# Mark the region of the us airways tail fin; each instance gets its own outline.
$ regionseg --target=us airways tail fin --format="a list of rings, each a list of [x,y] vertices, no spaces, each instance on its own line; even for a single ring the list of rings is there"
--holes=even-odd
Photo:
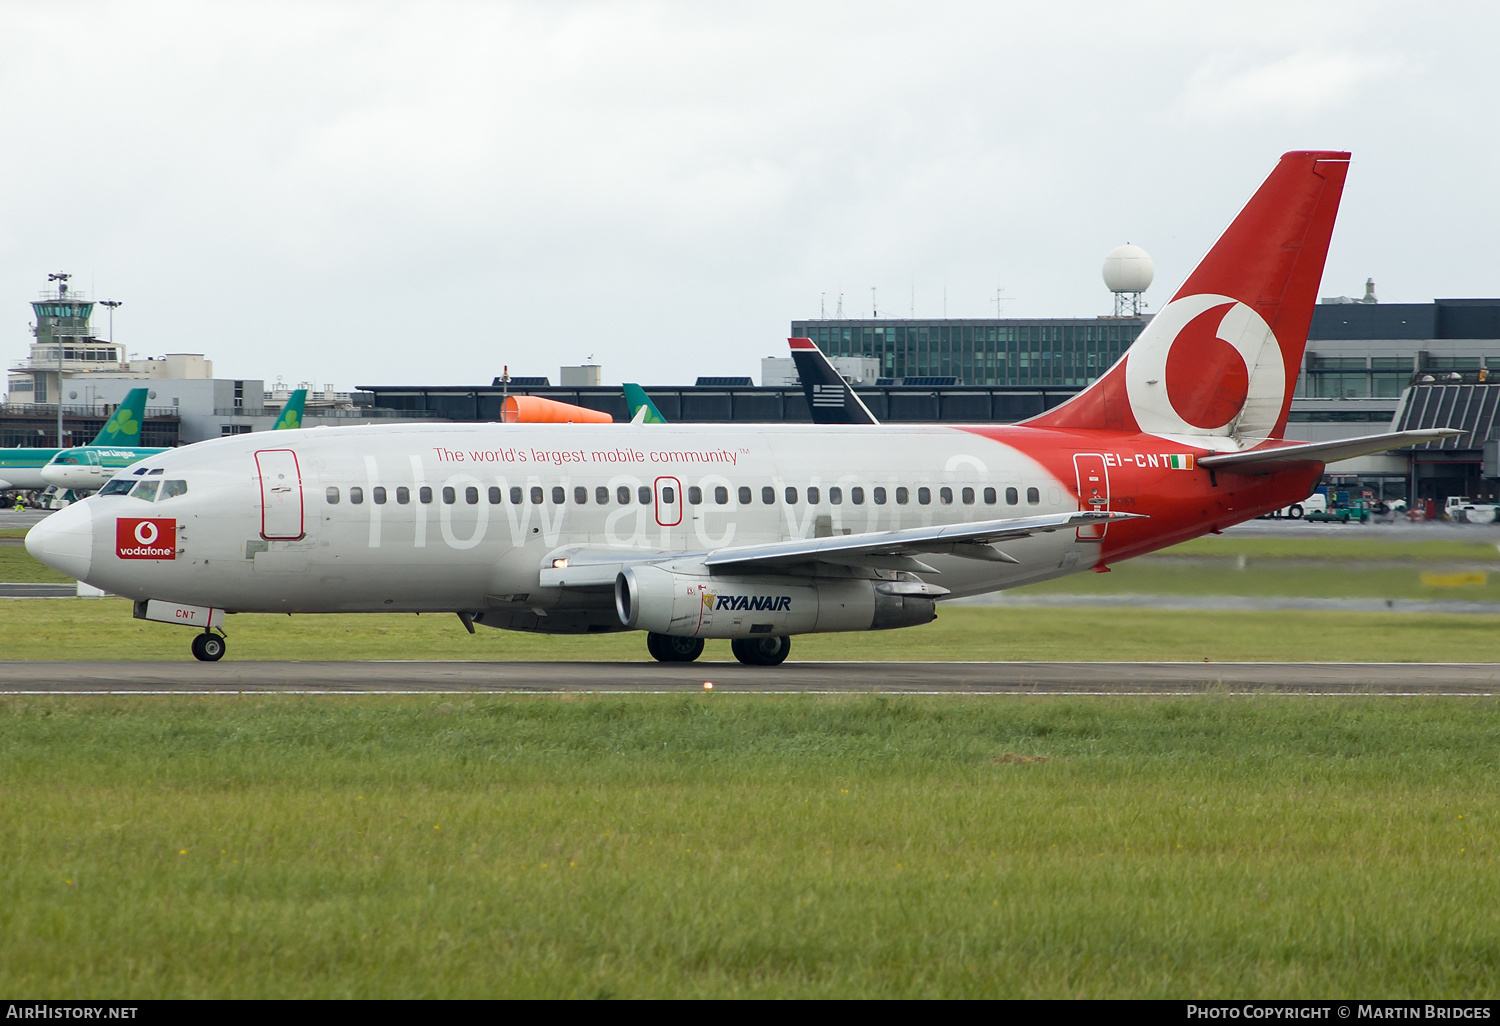
[[[667,423],[666,419],[655,406],[638,383],[623,383],[623,390],[633,423],[662,424]]]
[[[790,350],[808,401],[813,424],[874,424],[878,421],[812,340],[807,338],[788,338]]]
[[[129,391],[119,406],[103,426],[91,444],[130,447],[140,446],[142,426],[147,395],[147,388],[137,388]]]
[[[270,430],[297,429],[302,427],[307,389],[303,388],[292,392]]]
[[[1349,162],[1347,152],[1303,151],[1287,153],[1169,302],[1150,322],[1122,359],[1091,386],[1065,404],[1027,422],[1031,426],[1141,431],[1215,449],[1245,449],[1283,434]]]

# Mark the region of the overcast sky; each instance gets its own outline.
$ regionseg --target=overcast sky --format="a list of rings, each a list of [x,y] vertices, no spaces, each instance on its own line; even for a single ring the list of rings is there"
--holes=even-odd
[[[1125,240],[1143,246],[1157,262],[1152,308],[1161,304],[1286,149],[1349,148],[1355,156],[1322,292],[1357,295],[1372,276],[1384,301],[1499,295],[1495,48],[1500,8],[1485,3],[871,3],[269,3],[46,2],[0,4],[0,354],[8,364],[27,356],[29,306],[50,271],[67,270],[92,297],[122,299],[115,334],[133,353],[206,352],[219,375],[337,384],[486,383],[498,373],[546,374],[593,357],[609,382],[683,383],[701,374],[759,374],[759,357],[783,354],[790,319],[835,312],[868,317],[875,286],[881,316],[942,316],[981,317],[994,315],[998,287],[1004,316],[1089,316],[1110,310],[1099,267],[1106,252]]]

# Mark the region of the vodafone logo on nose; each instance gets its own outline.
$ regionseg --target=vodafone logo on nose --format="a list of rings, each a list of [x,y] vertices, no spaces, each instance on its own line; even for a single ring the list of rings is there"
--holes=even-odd
[[[116,534],[116,556],[122,559],[175,559],[176,549],[176,520],[166,518],[118,518]]]

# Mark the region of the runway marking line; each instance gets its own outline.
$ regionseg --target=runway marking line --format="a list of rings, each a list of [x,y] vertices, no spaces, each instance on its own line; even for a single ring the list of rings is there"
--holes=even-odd
[[[640,690],[628,689],[594,690],[540,689],[516,690],[363,690],[341,689],[318,690],[300,689],[220,690],[0,690],[0,696],[239,696],[283,695],[360,697],[374,695],[447,696],[502,695],[508,696],[593,695],[677,695],[701,691],[699,686],[685,685],[672,690]],[[1208,696],[1209,689],[1166,691],[1084,691],[1021,690],[923,691],[901,690],[864,691],[827,689],[777,690],[716,690],[714,694],[765,695],[854,695],[1039,697],[1044,696],[1102,697],[1163,697]],[[1360,691],[1323,692],[1273,690],[1269,687],[1250,690],[1228,691],[1212,688],[1214,695],[1269,697],[1343,697],[1352,698],[1419,697],[1442,698],[1465,697],[1495,697],[1499,692],[1382,692]]]

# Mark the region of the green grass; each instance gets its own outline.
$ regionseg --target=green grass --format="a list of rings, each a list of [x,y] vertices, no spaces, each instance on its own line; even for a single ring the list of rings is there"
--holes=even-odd
[[[793,660],[1024,660],[1103,661],[1122,660],[1500,662],[1500,637],[1492,616],[1478,615],[1265,611],[1166,611],[1132,608],[944,607],[933,624],[895,631],[800,636],[793,640]],[[304,615],[239,614],[228,618],[229,659],[310,660],[646,660],[644,636],[638,632],[577,637],[531,635],[478,628],[471,638],[452,615]],[[117,599],[0,599],[0,660],[189,660],[190,630],[131,618],[130,603]],[[705,660],[731,660],[728,641],[709,641]]]
[[[1439,539],[1427,540],[1392,539],[1380,536],[1380,527],[1369,528],[1370,534],[1350,536],[1325,531],[1318,525],[1306,525],[1307,537],[1251,537],[1233,534],[1201,537],[1162,551],[1160,555],[1300,559],[1312,559],[1332,562],[1362,560],[1391,560],[1469,562],[1500,562],[1500,547],[1487,542]]]
[[[36,560],[20,545],[0,545],[0,582],[15,583],[34,583],[39,582],[72,583],[75,579],[59,573]]]
[[[0,992],[46,997],[947,996],[996,997],[1496,997],[1500,973],[1495,831],[1500,810],[1500,708],[1494,700],[1304,699],[1205,696],[1165,699],[863,699],[716,695],[663,698],[16,698],[0,700]]]
[[[1204,557],[1143,557],[1114,564],[1108,574],[1076,575],[1015,589],[1015,595],[1046,594],[1074,595],[1085,601],[1091,595],[1140,594],[1170,596],[1211,596],[1354,598],[1500,602],[1500,565],[1487,570],[1479,564],[1477,581],[1459,573],[1475,569],[1475,564],[1417,563],[1404,567],[1383,561],[1325,563],[1299,558],[1265,558],[1247,559]],[[1431,573],[1452,583],[1432,585],[1423,577]]]

